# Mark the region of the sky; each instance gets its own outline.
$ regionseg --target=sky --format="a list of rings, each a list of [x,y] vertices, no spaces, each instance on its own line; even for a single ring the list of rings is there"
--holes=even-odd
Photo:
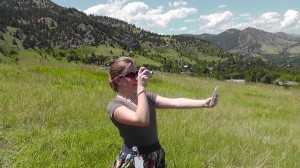
[[[232,28],[242,30],[248,27],[252,27],[269,32],[283,32],[293,34],[300,34],[300,0],[181,0],[108,0],[50,0],[61,7],[71,7],[80,10],[88,15],[92,14],[102,16],[107,16],[121,20],[134,25],[142,29],[155,33],[165,35],[192,34],[196,35],[204,33],[214,34],[218,34]]]

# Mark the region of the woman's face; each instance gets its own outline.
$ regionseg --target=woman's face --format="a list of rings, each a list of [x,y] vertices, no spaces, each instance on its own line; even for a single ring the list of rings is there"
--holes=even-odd
[[[120,80],[122,84],[120,87],[124,87],[121,89],[127,89],[125,90],[136,92],[137,86],[137,82],[136,77],[137,79],[138,72],[137,68],[135,64],[130,64],[129,66],[123,75],[123,76],[120,77]]]

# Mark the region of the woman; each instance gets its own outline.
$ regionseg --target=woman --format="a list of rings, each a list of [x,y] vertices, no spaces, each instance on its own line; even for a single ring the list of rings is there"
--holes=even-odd
[[[108,114],[114,125],[118,128],[120,135],[124,139],[124,144],[112,167],[115,168],[127,167],[125,168],[139,167],[138,164],[143,164],[143,167],[148,168],[165,168],[165,153],[158,140],[156,120],[156,108],[195,108],[214,107],[216,104],[216,100],[212,106],[209,106],[211,98],[200,100],[181,98],[170,99],[146,91],[149,71],[145,67],[141,67],[138,71],[133,59],[126,57],[120,57],[110,64],[110,74],[109,83],[112,89],[117,93],[116,98],[109,103],[107,107]]]

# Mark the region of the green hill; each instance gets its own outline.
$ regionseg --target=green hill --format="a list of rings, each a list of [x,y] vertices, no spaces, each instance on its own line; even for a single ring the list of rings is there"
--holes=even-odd
[[[192,36],[194,37],[206,40],[216,45],[226,51],[229,51],[237,47],[238,47],[238,40],[241,33],[241,31],[236,29],[229,29],[217,35],[209,34],[204,34],[196,35]]]
[[[271,33],[253,28],[249,27],[241,31],[236,29],[230,29],[223,32],[217,35],[210,34],[190,35],[186,35],[188,36],[206,40],[228,52],[246,56],[249,57],[255,57],[259,56],[268,61],[280,66],[292,65],[300,67],[300,55],[299,38],[297,35],[282,33],[284,32],[275,33]]]

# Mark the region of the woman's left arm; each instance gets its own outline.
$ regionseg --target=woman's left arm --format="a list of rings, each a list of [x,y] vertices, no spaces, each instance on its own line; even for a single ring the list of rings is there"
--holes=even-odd
[[[216,98],[215,101],[212,106],[209,106],[210,100],[211,102],[211,97],[206,99],[201,100],[196,99],[182,98],[168,98],[157,95],[155,104],[156,108],[164,109],[180,109],[199,108],[210,108],[216,106],[217,100]]]

